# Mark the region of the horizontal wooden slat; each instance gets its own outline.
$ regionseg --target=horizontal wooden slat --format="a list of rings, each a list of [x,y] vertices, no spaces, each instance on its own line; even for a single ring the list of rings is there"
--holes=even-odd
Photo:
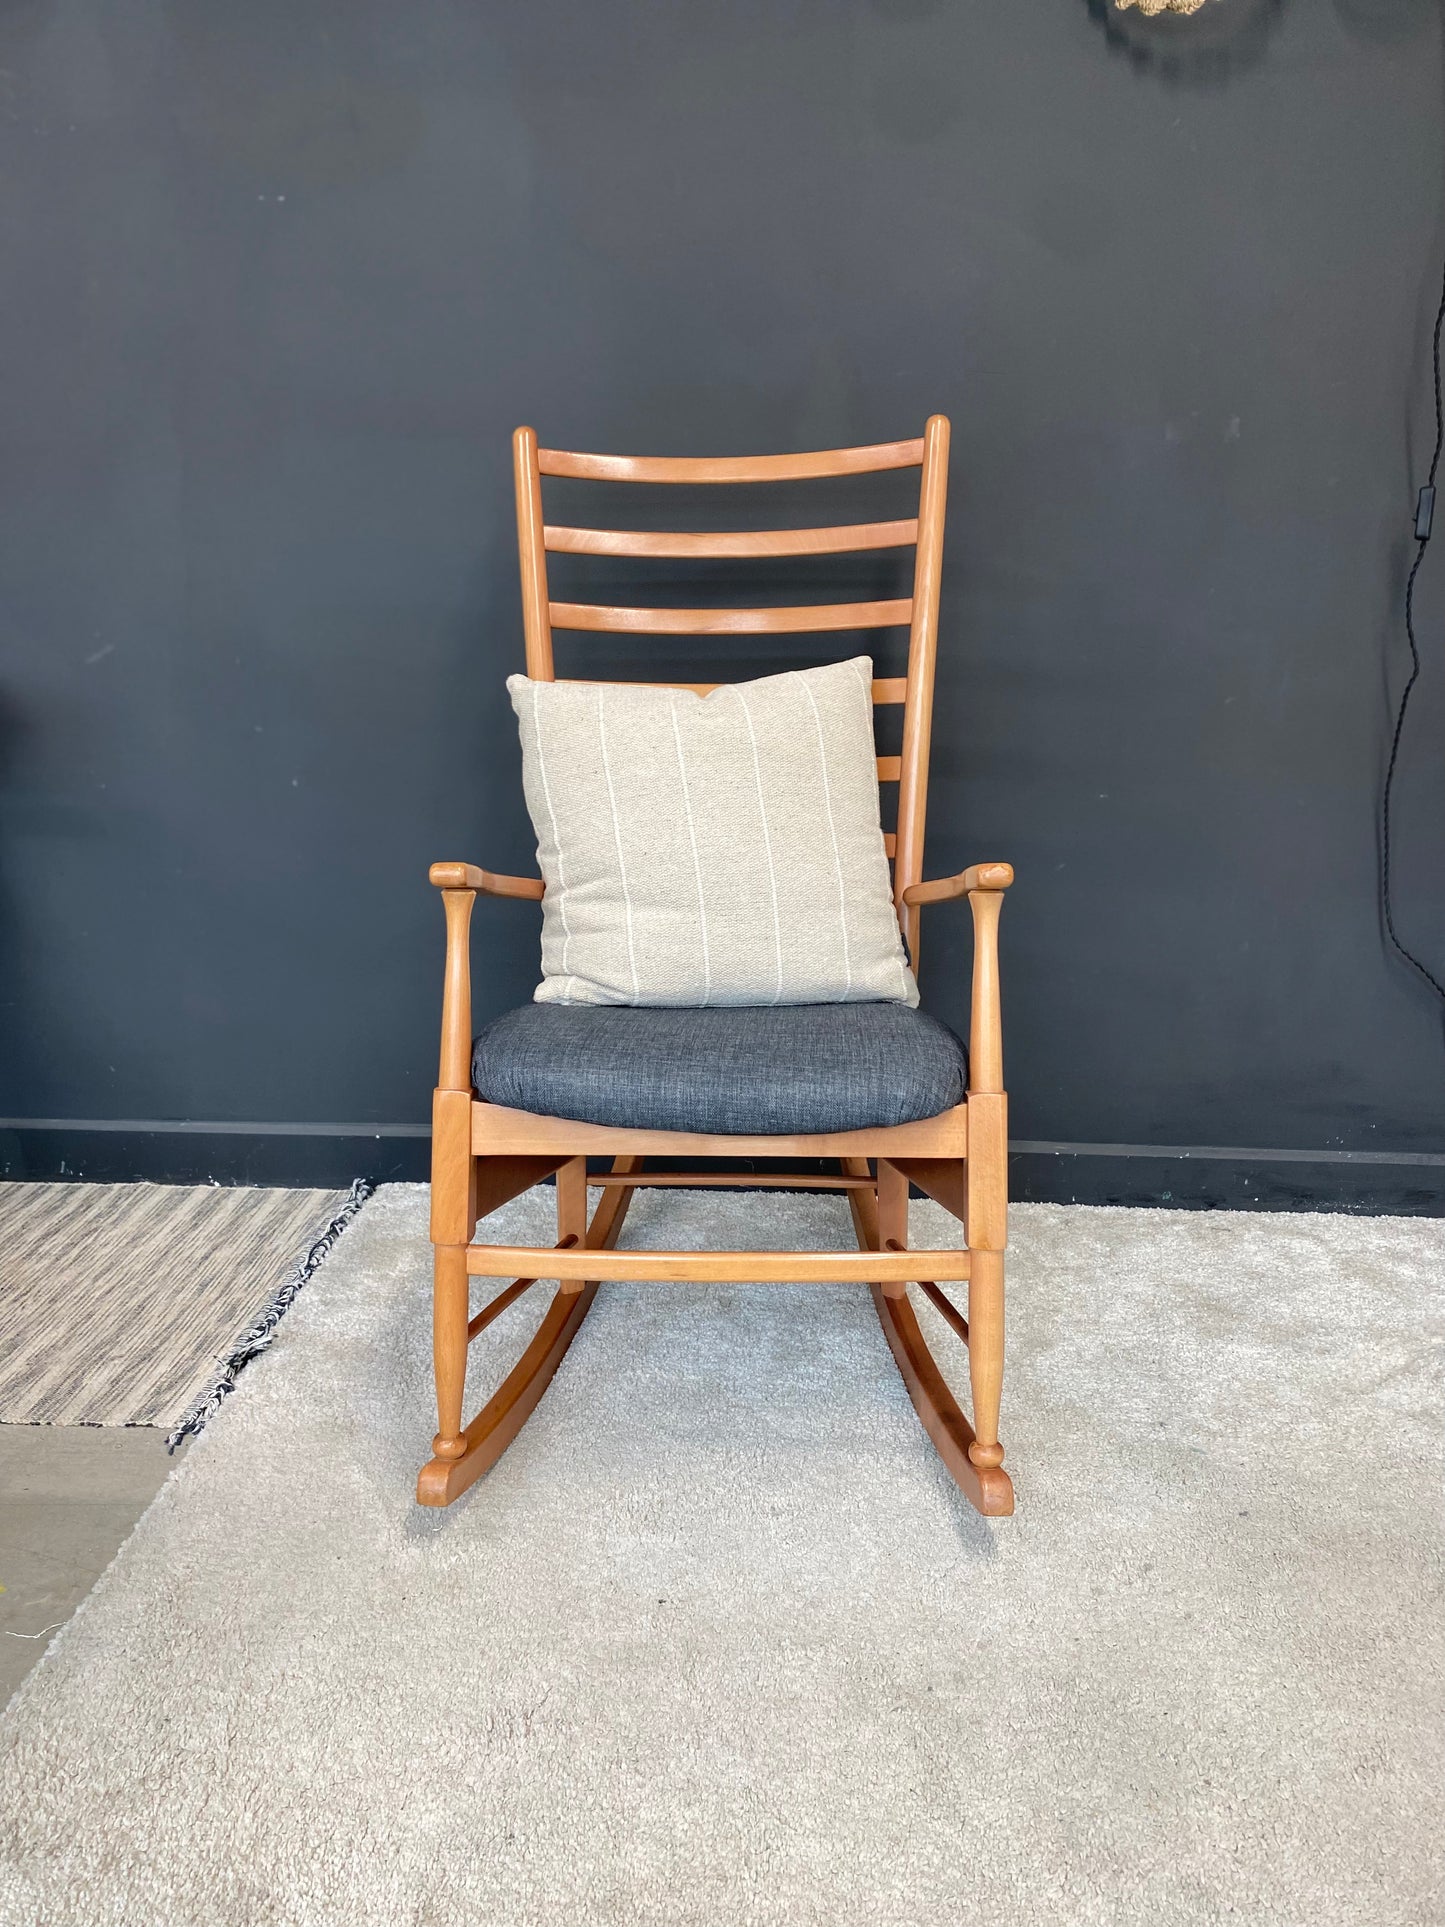
[[[520,1154],[683,1155],[706,1158],[883,1156],[890,1158],[959,1158],[967,1156],[968,1110],[965,1103],[934,1117],[903,1124],[840,1132],[775,1136],[691,1133],[606,1126],[537,1114],[477,1100],[471,1106],[473,1154],[485,1157]]]
[[[892,832],[885,832],[883,837],[885,853],[891,860],[896,854],[896,835]]]
[[[872,699],[875,706],[904,702],[907,682],[902,678],[891,679],[875,679],[872,684]],[[675,689],[705,696],[726,685],[716,683],[632,681],[621,682],[617,679],[622,687]],[[559,681],[592,687],[598,686],[598,679],[576,678],[558,678]]]
[[[645,483],[684,484],[740,483],[810,479],[921,466],[924,444],[921,437],[908,440],[858,447],[785,455],[721,458],[630,457],[544,449],[538,449],[538,468],[543,476]]]
[[[912,614],[912,598],[879,601],[753,609],[701,608],[650,608],[559,602],[549,603],[550,622],[554,628],[595,632],[682,635],[788,633],[862,629],[908,624]]]
[[[916,517],[903,520],[803,529],[719,532],[665,532],[599,529],[546,525],[543,531],[545,549],[554,552],[620,557],[705,558],[785,557],[856,552],[911,545],[917,542],[918,527]]]
[[[556,1253],[527,1247],[472,1245],[466,1251],[467,1271],[474,1276],[509,1276],[523,1269],[562,1280],[676,1282],[904,1282],[967,1279],[970,1265],[968,1251],[852,1251],[848,1252],[608,1250],[576,1249]]]
[[[902,761],[900,756],[878,756],[877,761],[878,781],[883,782],[896,782],[901,780]]]

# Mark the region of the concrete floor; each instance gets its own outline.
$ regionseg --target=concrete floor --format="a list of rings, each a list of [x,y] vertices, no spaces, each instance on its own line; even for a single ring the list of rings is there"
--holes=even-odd
[[[54,1628],[65,1622],[95,1583],[178,1459],[166,1454],[163,1430],[143,1427],[34,1426],[0,1424],[0,1674],[0,1705],[4,1704],[48,1647]]]

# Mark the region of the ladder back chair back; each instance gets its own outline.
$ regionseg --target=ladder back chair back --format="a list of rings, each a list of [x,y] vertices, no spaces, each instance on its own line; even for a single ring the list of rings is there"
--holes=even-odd
[[[879,781],[898,783],[897,831],[885,834],[900,921],[916,966],[919,914],[902,893],[921,880],[947,485],[950,426],[945,416],[934,415],[921,438],[806,454],[735,458],[637,458],[540,449],[534,431],[520,428],[513,439],[527,675],[536,680],[555,680],[552,630],[667,636],[725,636],[853,631],[909,627],[907,676],[874,679],[874,704],[904,706],[902,755],[878,757]],[[651,484],[714,485],[793,482],[920,468],[918,514],[905,519],[808,528],[696,533],[639,531],[553,525],[544,521],[542,478]],[[912,595],[873,601],[749,608],[661,608],[553,601],[548,591],[548,553],[644,559],[736,559],[844,555],[905,548],[916,550]],[[716,684],[677,684],[704,694]]]
[[[1013,873],[1006,863],[983,864],[928,884],[922,874],[949,451],[949,422],[936,414],[916,439],[812,453],[720,458],[627,457],[542,449],[530,427],[514,434],[515,486],[527,676],[555,681],[554,630],[621,635],[719,637],[908,628],[907,674],[873,680],[874,705],[903,705],[901,754],[878,756],[879,782],[898,784],[897,831],[885,835],[898,918],[916,970],[922,905],[965,896],[971,905],[975,937],[967,1098],[953,1109],[915,1122],[854,1131],[753,1137],[618,1128],[511,1109],[480,1100],[471,1085],[470,917],[477,893],[541,900],[541,879],[500,876],[463,862],[433,864],[430,879],[442,892],[448,927],[440,1074],[433,1115],[434,1352],[439,1428],[417,1487],[422,1504],[450,1504],[499,1458],[537,1404],[604,1280],[866,1282],[918,1415],[956,1481],[981,1512],[1011,1513],[1014,1499],[997,1431],[1003,1359],[1003,1257],[1006,1239],[1006,1099],[1003,1088],[997,953],[998,910]],[[712,1172],[648,1173],[648,1156],[681,1157],[837,1159],[838,1175],[768,1174],[750,1184],[837,1189],[849,1198],[858,1252],[618,1252],[614,1250],[633,1192],[648,1185],[739,1183]],[[921,472],[917,516],[823,527],[694,532],[585,527],[545,520],[543,479],[697,485],[795,482],[916,468]],[[633,606],[553,599],[548,582],[548,554],[684,561],[832,556],[913,548],[912,594],[879,600],[741,608]],[[468,1344],[542,1277],[559,1281],[553,1302],[513,1370],[469,1425],[461,1424]],[[476,1220],[540,1181],[556,1176],[558,1240],[554,1248],[474,1244]],[[968,1421],[932,1357],[907,1294],[913,1282],[967,1347],[974,1418]],[[966,1227],[958,1249],[909,1251],[906,1222],[911,1184],[943,1205]],[[470,1277],[510,1281],[475,1315],[470,1310]],[[967,1317],[942,1289],[945,1282],[968,1281]],[[589,1176],[588,1157],[611,1159],[611,1171]],[[717,684],[669,683],[704,695]],[[589,1219],[588,1188],[601,1195]]]

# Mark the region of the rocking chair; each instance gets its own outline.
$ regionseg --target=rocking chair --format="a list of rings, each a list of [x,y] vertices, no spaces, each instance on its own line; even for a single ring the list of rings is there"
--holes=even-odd
[[[1011,1514],[1014,1497],[997,1432],[1002,1374],[1007,1131],[1001,1041],[996,928],[1011,866],[985,862],[941,881],[921,881],[949,444],[948,420],[933,415],[922,438],[818,453],[723,459],[626,458],[540,449],[532,429],[518,429],[513,446],[528,677],[555,681],[551,630],[706,636],[909,627],[907,677],[874,680],[873,703],[903,705],[902,755],[878,757],[879,781],[899,784],[896,835],[888,835],[896,912],[916,970],[921,906],[967,896],[975,944],[965,1101],[904,1123],[765,1136],[617,1126],[480,1100],[473,1087],[469,925],[477,892],[540,902],[542,880],[498,875],[459,861],[433,864],[429,880],[442,891],[447,935],[439,1084],[434,1096],[431,1231],[434,1249],[434,1358],[439,1429],[417,1487],[421,1504],[447,1506],[498,1460],[538,1403],[604,1281],[866,1282],[914,1407],[951,1475],[981,1514]],[[920,467],[917,518],[808,529],[726,533],[661,533],[552,526],[542,519],[542,476],[619,482],[713,484],[799,480]],[[745,1182],[773,1187],[841,1190],[849,1199],[859,1252],[615,1250],[632,1193],[646,1185],[679,1183],[676,1171],[648,1173],[648,1159],[836,1159],[837,1175],[769,1174]],[[638,558],[794,557],[914,547],[913,595],[895,600],[749,609],[619,607],[549,600],[547,552]],[[468,1343],[541,1277],[559,1281],[550,1306],[518,1363],[469,1424],[462,1425]],[[541,1248],[473,1243],[477,1220],[555,1173],[558,1244]],[[937,1367],[906,1292],[915,1282],[967,1347],[973,1412],[970,1424]],[[908,1250],[910,1185],[944,1206],[965,1228],[957,1249]],[[511,1281],[475,1315],[468,1300],[471,1276]],[[735,1175],[689,1171],[686,1184],[739,1185]],[[942,1287],[967,1280],[966,1317]],[[610,1171],[589,1176],[588,1158],[611,1159]],[[589,1219],[588,1188],[601,1195]],[[703,694],[716,685],[679,684]]]

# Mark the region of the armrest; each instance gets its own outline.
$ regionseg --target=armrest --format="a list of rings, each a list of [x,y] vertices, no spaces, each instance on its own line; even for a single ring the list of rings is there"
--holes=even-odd
[[[949,878],[909,885],[903,893],[903,900],[911,906],[955,899],[976,891],[998,892],[1007,889],[1014,880],[1014,870],[1008,863],[992,862],[972,866]]]
[[[540,901],[544,893],[543,880],[499,875],[462,862],[440,862],[430,866],[429,881],[443,893],[447,935],[438,1090],[455,1093],[471,1091],[471,999],[469,929],[476,893]]]
[[[1003,1095],[1002,1046],[997,937],[1003,892],[1015,879],[1011,864],[996,862],[972,866],[950,878],[911,885],[903,893],[905,903],[915,905],[949,900],[967,895],[972,913],[974,936],[969,1055],[969,1095]]]
[[[544,894],[544,884],[540,878],[525,878],[496,874],[466,863],[456,862],[439,862],[430,866],[429,881],[441,890],[467,890],[499,897],[541,900]]]

